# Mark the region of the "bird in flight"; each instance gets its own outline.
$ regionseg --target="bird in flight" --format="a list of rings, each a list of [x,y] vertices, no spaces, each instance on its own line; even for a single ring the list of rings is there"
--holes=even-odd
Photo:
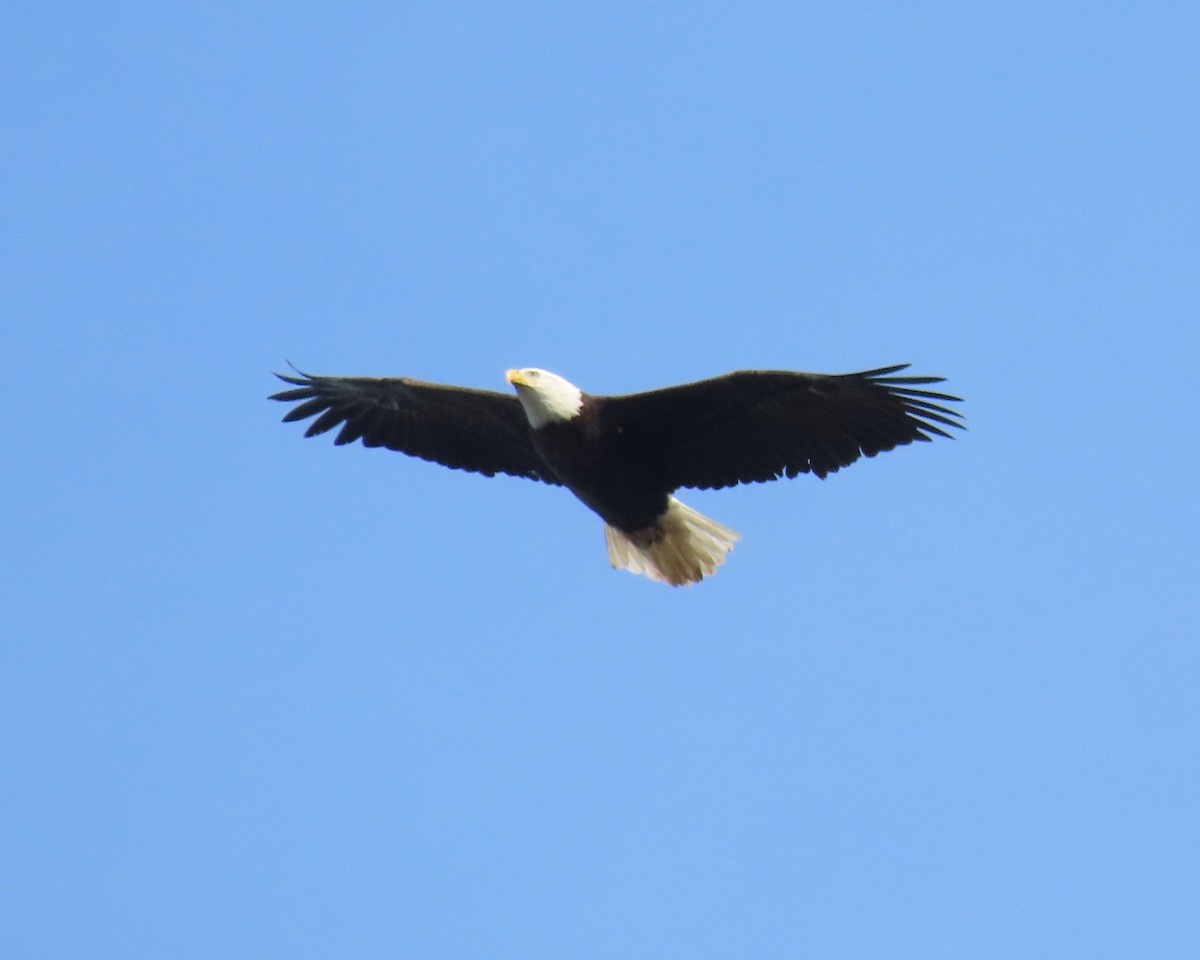
[[[615,567],[675,586],[695,583],[716,571],[740,535],[687,506],[672,495],[679,488],[714,489],[811,473],[822,479],[861,458],[962,428],[961,414],[945,405],[961,398],[927,389],[945,378],[897,375],[909,367],[904,364],[836,376],[786,371],[744,371],[642,393],[614,396],[589,395],[559,375],[535,368],[507,370],[513,394],[407,379],[275,374],[292,388],[273,394],[270,399],[296,404],[282,419],[287,422],[316,418],[305,431],[306,438],[339,428],[334,444],[363,443],[488,476],[506,474],[563,486],[603,519],[609,561]]]

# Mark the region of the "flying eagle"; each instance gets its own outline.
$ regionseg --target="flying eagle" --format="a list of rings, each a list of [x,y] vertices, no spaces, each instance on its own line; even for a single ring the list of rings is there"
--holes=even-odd
[[[557,374],[533,368],[507,370],[515,395],[403,378],[337,377],[275,374],[294,388],[273,394],[271,399],[298,404],[283,417],[284,423],[316,416],[304,435],[309,438],[340,426],[335,445],[360,441],[490,477],[501,473],[563,486],[603,519],[611,565],[676,586],[694,583],[715,572],[740,535],[683,504],[672,495],[679,487],[713,489],[810,473],[823,478],[858,459],[913,442],[951,436],[940,427],[962,428],[960,413],[943,405],[961,398],[921,388],[944,381],[944,377],[896,376],[907,364],[849,374],[831,375],[781,371],[742,371],[679,386],[623,396],[590,396]]]

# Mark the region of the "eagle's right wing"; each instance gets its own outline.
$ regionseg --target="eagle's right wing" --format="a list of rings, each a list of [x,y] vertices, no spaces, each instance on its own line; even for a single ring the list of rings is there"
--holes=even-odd
[[[958,397],[925,389],[943,377],[896,376],[906,364],[845,375],[828,375],[783,371],[741,371],[702,381],[644,393],[603,398],[608,430],[619,432],[628,448],[647,463],[647,470],[669,490],[679,487],[716,488],[811,472],[821,478],[858,460],[908,443],[950,435],[945,428],[962,428],[961,415],[945,404],[960,402]]]

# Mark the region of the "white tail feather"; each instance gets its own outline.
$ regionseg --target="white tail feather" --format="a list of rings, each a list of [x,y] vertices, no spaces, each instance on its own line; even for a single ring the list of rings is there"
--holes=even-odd
[[[666,511],[653,526],[629,534],[605,524],[605,535],[610,561],[613,567],[676,586],[699,582],[703,577],[714,573],[739,538],[738,534],[671,497]]]

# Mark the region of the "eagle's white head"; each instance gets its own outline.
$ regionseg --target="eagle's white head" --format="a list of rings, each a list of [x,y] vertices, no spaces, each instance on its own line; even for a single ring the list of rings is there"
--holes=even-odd
[[[579,414],[583,401],[582,391],[565,379],[551,372],[535,368],[509,369],[506,374],[506,379],[515,389],[531,427],[536,429],[551,423],[570,420]]]

